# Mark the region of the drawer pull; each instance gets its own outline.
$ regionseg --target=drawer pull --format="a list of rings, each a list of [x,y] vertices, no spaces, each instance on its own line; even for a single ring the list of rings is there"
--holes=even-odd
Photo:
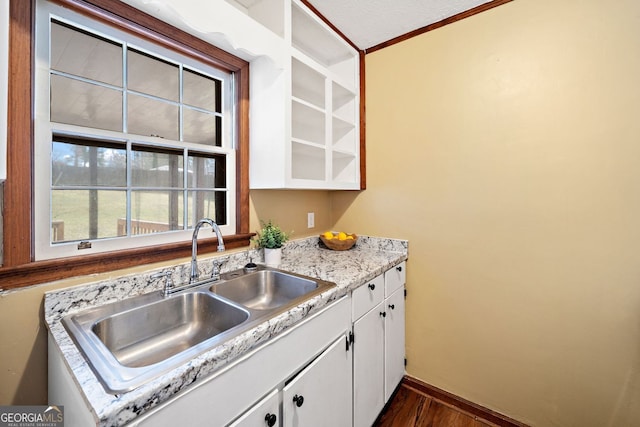
[[[386,312],[380,312],[380,316],[382,317],[386,317],[387,313],[386,315]]]
[[[395,305],[393,304],[389,304],[388,307],[392,310],[396,309],[395,308]]]
[[[371,283],[368,286],[369,289],[373,291],[375,288],[375,284]]]
[[[396,269],[399,273],[400,272],[402,271],[402,266],[397,266]]]
[[[268,427],[272,427],[276,424],[277,418],[275,414],[272,414],[268,413],[265,417],[265,421]]]
[[[304,397],[302,396],[295,395],[293,398],[293,403],[294,401],[297,407],[301,407],[303,405],[304,401]]]

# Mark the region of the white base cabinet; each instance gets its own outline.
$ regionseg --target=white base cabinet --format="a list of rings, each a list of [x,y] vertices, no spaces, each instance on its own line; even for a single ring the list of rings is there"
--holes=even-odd
[[[406,264],[402,263],[365,285],[355,290],[352,295],[353,314],[353,427],[368,427],[372,425],[404,375],[405,343],[405,315],[404,286],[406,275]]]
[[[326,356],[326,351],[331,350],[336,342],[344,343],[340,349],[347,355],[345,343],[350,304],[347,298],[334,304],[253,352],[245,356],[220,375],[215,376],[163,405],[160,409],[146,415],[145,420],[131,424],[138,426],[175,426],[185,421],[185,414],[189,414],[189,426],[226,425],[238,415],[248,410],[256,412],[244,425],[255,425],[248,422],[254,419],[260,421],[257,426],[267,426],[266,415],[276,414],[276,426],[299,425],[297,424],[279,424],[280,412],[274,412],[274,406],[263,405],[262,397],[281,387],[282,382],[293,377],[298,378],[297,373],[311,362],[310,367]],[[333,388],[351,388],[351,376],[336,377]],[[331,376],[332,365],[320,364],[314,371],[316,376]],[[322,426],[322,423],[309,423],[304,426]],[[261,409],[255,408],[256,401]]]
[[[196,426],[273,427],[371,426],[404,376],[405,338],[405,263],[403,262],[317,313],[195,385],[127,424],[138,427],[156,427],[182,425]],[[49,401],[64,405],[71,424],[92,426],[97,423],[67,368],[60,350],[50,336],[49,351]]]
[[[132,421],[128,426],[172,427],[177,425],[200,426],[225,426],[233,422],[251,408],[256,411],[255,419],[261,419],[264,426],[267,413],[274,413],[274,409],[266,404],[263,414],[255,407],[256,403],[264,403],[263,399],[275,390],[284,387],[284,382],[316,360],[337,341],[342,342],[342,351],[346,353],[347,332],[351,330],[351,305],[349,297],[345,297],[327,307],[210,376]],[[53,344],[49,348],[49,400],[73,409],[74,415],[83,420],[83,426],[96,425],[97,421],[89,422],[93,417],[91,411],[80,394],[57,346]],[[333,387],[351,389],[351,376],[338,376]],[[278,424],[281,418],[279,410],[276,414]],[[331,375],[327,372],[318,375]],[[319,366],[326,368],[326,363]]]

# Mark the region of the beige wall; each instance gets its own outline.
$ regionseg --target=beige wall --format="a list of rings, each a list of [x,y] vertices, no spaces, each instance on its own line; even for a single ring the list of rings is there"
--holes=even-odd
[[[290,234],[292,239],[318,234],[331,228],[333,223],[330,192],[312,190],[308,191],[278,190],[252,190],[251,195],[251,231],[254,232],[260,229],[260,221],[272,220],[282,228],[286,233]],[[315,228],[307,228],[307,212],[314,212],[315,220]]]
[[[408,373],[436,386],[536,426],[640,426],[640,1],[518,0],[366,56],[368,190],[358,195],[337,193],[333,198],[334,211],[340,215],[336,227],[359,233],[409,238],[407,329]]]
[[[0,295],[0,405],[18,404],[22,405],[47,404],[47,333],[43,318],[43,298],[44,292],[81,283],[83,277],[66,282],[32,287]],[[292,233],[292,239],[315,234],[330,228],[331,220],[331,211],[329,191],[270,191],[262,190],[251,192],[251,210],[250,228],[252,232],[259,229],[261,220],[272,220],[281,226],[288,233]],[[307,229],[307,212],[314,212],[316,228]],[[124,272],[115,272],[98,276],[102,278],[116,277]],[[149,269],[150,265],[138,269]],[[90,280],[98,280],[94,277]]]

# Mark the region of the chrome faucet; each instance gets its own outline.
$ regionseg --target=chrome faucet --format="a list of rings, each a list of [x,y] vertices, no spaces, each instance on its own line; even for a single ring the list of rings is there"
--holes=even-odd
[[[199,273],[197,263],[197,239],[198,233],[202,225],[207,224],[211,226],[213,230],[216,234],[218,242],[217,251],[221,252],[225,250],[225,248],[223,240],[222,235],[217,224],[212,220],[208,218],[203,218],[198,221],[194,228],[192,239],[192,256],[191,263],[190,284],[197,282],[199,277]]]

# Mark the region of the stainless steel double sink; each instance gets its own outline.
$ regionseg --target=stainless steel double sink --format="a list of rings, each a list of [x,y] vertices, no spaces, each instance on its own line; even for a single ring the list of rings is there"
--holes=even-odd
[[[333,283],[267,267],[260,266],[254,271],[238,270],[223,274],[218,281],[204,281],[200,285],[164,298],[161,292],[151,293],[90,309],[64,317],[62,322],[107,392],[117,394],[131,390],[187,362],[197,356],[302,303],[337,285]]]

